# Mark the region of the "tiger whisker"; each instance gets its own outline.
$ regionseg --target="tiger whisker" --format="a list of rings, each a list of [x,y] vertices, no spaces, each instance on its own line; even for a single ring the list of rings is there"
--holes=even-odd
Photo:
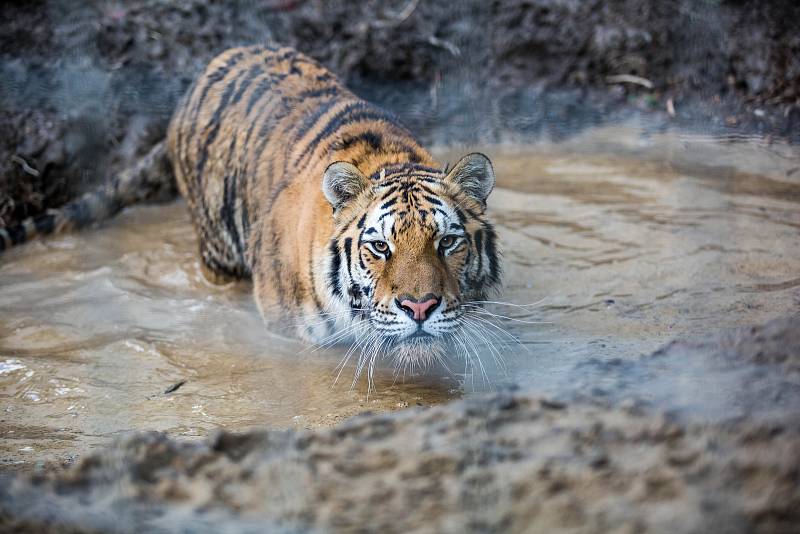
[[[368,366],[368,384],[367,399],[369,399],[370,392],[374,389],[374,369],[375,363],[383,347],[387,340],[386,338],[382,338],[378,344],[372,349]]]
[[[380,340],[381,335],[377,332],[373,332],[362,345],[361,351],[355,375],[351,386],[351,390],[354,389],[360,377],[366,363],[367,355],[368,352],[375,343]],[[368,394],[369,392],[369,383],[368,385]]]
[[[333,382],[334,386],[338,381],[347,363],[354,352],[359,345],[359,339],[355,339],[348,349],[343,357],[337,366],[334,370],[338,369],[337,375]]]
[[[351,310],[344,310],[346,311],[332,312],[318,312],[310,313],[297,318],[302,322],[291,324],[292,327],[309,326],[313,327],[326,322],[332,319],[337,319],[351,317]],[[319,317],[324,317],[323,319],[309,323],[305,319],[316,318]],[[353,308],[356,311],[370,311],[369,309]]]
[[[363,357],[364,347],[372,341],[378,334],[376,333],[372,333],[362,340],[356,340],[351,348],[353,354],[360,349],[359,359],[356,365],[356,370],[350,386],[351,391],[354,389],[360,376],[362,365],[361,361]]]
[[[474,362],[472,358],[473,354],[477,362],[482,374],[483,381],[485,385],[488,381],[488,376],[486,372],[479,354],[473,349],[469,346],[460,338],[455,338],[462,348],[464,350],[465,358],[469,358],[470,364],[474,367]],[[469,335],[473,335],[467,329],[462,330]],[[474,388],[474,381],[473,383],[473,390]]]
[[[480,322],[493,328],[504,335],[511,340],[527,351],[525,352],[531,352],[525,345],[521,343],[519,339],[503,328],[496,324],[483,317],[475,315],[469,315],[465,313],[465,317],[469,316],[470,319]]]
[[[360,323],[354,323],[328,336],[322,340],[315,346],[308,347],[300,353],[308,353],[312,354],[318,351],[329,347],[344,339],[351,334],[364,325]]]
[[[486,332],[478,323],[471,323],[470,325],[473,329],[470,333],[476,343],[472,346],[476,350],[479,345],[482,344],[486,346],[496,365],[500,367],[504,367],[505,363],[499,351],[493,346],[492,342],[489,338],[488,332]]]
[[[390,338],[383,336],[381,336],[377,343],[373,344],[369,352],[367,369],[368,387],[367,398],[369,398],[369,394],[374,389],[374,374],[375,364],[386,346],[390,343]]]
[[[471,312],[494,317],[501,319],[527,324],[553,324],[553,321],[530,321],[513,317],[506,316],[488,311],[481,307],[472,305],[464,305],[464,307],[469,308]]]
[[[533,303],[529,304],[519,304],[501,301],[481,300],[477,300],[467,301],[463,304],[487,304],[508,306],[513,307],[526,309],[532,307],[537,306],[549,299],[553,296],[547,296]]]
[[[476,332],[473,332],[480,336],[485,343],[495,363],[507,377],[508,373],[508,369],[505,360],[499,350],[493,345],[492,340],[502,345],[502,341],[497,334],[489,330],[484,326],[477,322],[473,322],[472,325]]]

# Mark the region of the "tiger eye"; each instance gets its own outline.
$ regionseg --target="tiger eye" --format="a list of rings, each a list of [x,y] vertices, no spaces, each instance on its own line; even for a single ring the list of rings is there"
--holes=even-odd
[[[375,250],[380,253],[386,253],[389,249],[389,244],[383,241],[375,241],[371,243],[373,244],[372,245]]]
[[[451,235],[445,235],[440,241],[440,247],[444,248],[448,248],[454,244],[456,240],[456,237]]]

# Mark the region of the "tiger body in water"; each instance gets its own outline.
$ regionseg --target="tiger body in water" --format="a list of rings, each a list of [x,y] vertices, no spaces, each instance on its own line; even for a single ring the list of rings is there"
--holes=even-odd
[[[46,233],[86,224],[148,195],[142,189],[164,188],[160,181],[174,176],[197,231],[201,261],[209,279],[252,278],[255,299],[264,318],[294,325],[299,335],[316,343],[362,337],[377,351],[394,352],[396,359],[424,359],[447,339],[457,342],[466,302],[481,300],[501,282],[495,231],[486,217],[486,200],[496,182],[490,161],[481,154],[468,154],[450,169],[443,168],[393,116],[355,96],[329,71],[301,53],[286,47],[257,46],[227,50],[211,61],[179,104],[169,125],[166,141],[154,148],[139,167],[107,184],[102,192],[85,195],[63,209],[27,222],[9,241],[15,243],[34,233]],[[173,173],[163,171],[169,163]]]

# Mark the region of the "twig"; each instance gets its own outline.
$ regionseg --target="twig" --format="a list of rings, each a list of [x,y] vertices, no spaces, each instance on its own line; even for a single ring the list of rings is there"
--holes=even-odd
[[[168,394],[172,393],[176,391],[186,383],[186,380],[182,380],[168,387],[164,392],[164,394]]]
[[[461,53],[460,49],[455,45],[449,41],[443,40],[432,35],[427,38],[428,43],[434,46],[443,48],[449,52],[455,57],[460,57]]]
[[[30,166],[21,156],[17,155],[12,155],[10,159],[14,162],[20,164],[22,167],[23,171],[35,177],[40,177],[40,172],[36,169]]]
[[[408,4],[398,13],[389,19],[378,20],[369,25],[374,28],[382,28],[396,26],[407,20],[416,8],[420,0],[410,0]]]
[[[645,78],[638,76],[627,74],[620,74],[618,75],[613,75],[606,78],[607,83],[611,84],[624,83],[630,83],[642,86],[648,89],[653,89],[654,85],[651,81]]]

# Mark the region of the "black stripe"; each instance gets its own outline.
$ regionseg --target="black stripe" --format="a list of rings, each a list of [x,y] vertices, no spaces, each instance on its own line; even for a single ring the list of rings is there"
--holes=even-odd
[[[317,122],[322,117],[333,107],[341,101],[333,99],[326,102],[322,105],[315,108],[305,118],[302,125],[296,130],[291,144],[293,145],[299,141]]]
[[[478,262],[477,270],[479,274],[482,272],[483,250],[483,230],[478,229],[474,235],[474,240]]]
[[[246,244],[248,240],[250,227],[249,214],[249,209],[247,199],[247,193],[243,190],[239,196],[241,200],[241,211],[240,220],[243,234],[242,238],[244,243]]]
[[[273,74],[269,77],[261,80],[249,97],[247,106],[245,116],[249,116],[254,106],[271,87],[285,78],[285,75],[277,74]]]
[[[279,62],[287,60],[296,56],[297,52],[294,49],[286,47],[283,53],[275,56],[271,59],[275,62]]]
[[[347,236],[344,241],[344,249],[346,262],[346,266],[349,278],[352,280],[351,263],[351,258],[352,238]]]
[[[258,132],[259,141],[253,156],[261,160],[264,149],[276,133],[283,133],[286,129],[281,130],[279,127],[283,119],[291,114],[295,110],[294,100],[279,93],[276,97],[272,99],[274,106],[265,106],[263,125]],[[266,157],[269,173],[269,187],[273,187],[275,158],[274,156]],[[291,175],[286,172],[285,162],[281,175],[283,180],[291,180]],[[288,159],[284,155],[284,162]]]
[[[226,174],[223,179],[223,201],[220,210],[220,218],[237,252],[239,258],[243,257],[243,251],[239,233],[234,220],[235,212],[235,201],[236,173],[232,175]],[[235,139],[232,144],[235,144]]]
[[[382,210],[390,207],[396,203],[397,201],[397,197],[390,199],[380,205],[380,209]]]
[[[258,135],[259,141],[257,147],[246,151],[251,155],[251,159],[262,160],[261,155],[267,144],[275,132],[275,126],[286,116],[291,112],[291,106],[287,103],[285,98],[278,97],[270,100],[259,112],[258,117],[253,120],[247,134],[245,146],[249,148],[252,135],[256,125],[260,124]],[[268,202],[268,206],[271,206],[277,198],[288,185],[292,177],[284,173],[282,181],[273,188],[274,170],[274,158],[269,156],[266,160],[268,168],[265,174],[269,180],[268,187],[273,189]],[[272,114],[273,102],[275,106],[282,106],[278,113]],[[247,174],[248,168],[243,168],[242,173]]]
[[[283,283],[284,278],[283,265],[281,258],[282,256],[280,252],[280,237],[277,232],[276,228],[271,228],[271,241],[269,253],[271,261],[271,267],[273,276],[273,280],[275,284],[276,293],[279,303],[282,307],[286,305],[285,294],[285,287]]]
[[[380,199],[381,200],[385,200],[397,192],[399,188],[396,186],[394,186],[384,194]]]
[[[255,239],[255,243],[253,247],[253,252],[251,255],[251,272],[255,272],[258,266],[261,252],[262,245],[263,231],[263,225],[256,225],[255,231],[256,231]]]
[[[351,301],[351,317],[355,318],[362,313],[359,309],[362,305],[362,301],[363,295],[359,286],[355,283],[352,283],[348,291]]]
[[[269,52],[274,53],[282,48],[278,45],[270,43],[260,44],[251,46],[250,48],[252,52],[259,55],[263,55],[263,52]]]
[[[271,209],[274,204],[285,189],[290,185],[291,181],[291,177],[284,176],[273,189],[267,203],[267,209]]]
[[[231,102],[233,104],[237,104],[241,99],[246,91],[255,79],[256,78],[264,73],[263,69],[258,65],[253,65],[248,71],[248,75],[243,81],[239,89],[234,96]]]
[[[295,167],[309,154],[314,150],[323,139],[329,136],[343,124],[355,122],[354,117],[349,114],[354,113],[370,113],[374,115],[378,115],[378,113],[370,110],[371,106],[363,101],[357,101],[346,104],[345,107],[334,114],[320,131],[305,147],[301,153],[294,161]],[[300,139],[302,135],[295,138]]]
[[[479,221],[483,222],[482,219],[478,213],[467,207],[465,207],[465,209],[467,213],[470,217]]]
[[[221,118],[222,114],[226,109],[239,80],[245,74],[242,71],[236,78],[228,84],[220,99],[220,102],[211,119],[206,126],[212,128],[205,140],[196,168],[196,176],[201,182],[204,169],[208,156],[209,147],[215,140],[219,132],[221,125]]]
[[[485,224],[486,232],[486,242],[485,247],[486,253],[489,263],[489,275],[491,280],[495,282],[499,281],[499,264],[495,241],[495,233],[493,227],[487,223]]]
[[[179,162],[183,171],[184,175],[189,176],[188,153],[190,146],[196,134],[197,122],[197,116],[202,105],[211,87],[223,79],[236,64],[244,57],[243,53],[239,52],[227,60],[225,64],[206,77],[201,76],[196,79],[190,92],[184,103],[184,109],[179,123],[184,124],[190,114],[195,118],[190,121],[191,125],[189,133],[177,146],[179,153]],[[198,87],[200,82],[205,82],[197,103],[194,107],[191,107],[191,99]],[[183,130],[179,127],[179,131]]]
[[[428,195],[423,195],[424,200],[425,200],[430,203],[437,206],[442,206],[442,202],[435,198]]]
[[[368,214],[364,213],[359,220],[356,227],[360,229],[364,227],[365,222],[367,215]]]
[[[206,84],[203,89],[197,103],[192,110],[195,115],[195,121],[193,121],[193,127],[196,122],[197,115],[204,102],[207,95],[213,85],[224,79],[230,71],[244,56],[243,52],[239,52],[227,60],[225,64],[209,75],[205,78]],[[196,129],[193,128],[189,138],[193,138]]]
[[[438,194],[429,187],[420,183],[415,183],[415,188],[416,190],[420,190],[429,195],[434,197]]]
[[[342,297],[341,286],[339,278],[339,274],[341,263],[340,251],[336,240],[332,240],[330,245],[331,263],[329,274],[329,282],[332,292],[335,296]]]
[[[392,152],[396,151],[406,153],[408,156],[410,163],[420,163],[423,157],[419,154],[418,150],[413,147],[401,142],[397,142],[392,145]]]
[[[325,96],[331,96],[339,94],[339,88],[335,86],[330,86],[328,87],[306,90],[302,92],[297,96],[301,99],[310,99]]]
[[[240,168],[243,176],[250,176],[249,163],[256,162],[260,159],[261,151],[269,138],[265,135],[269,128],[274,127],[275,116],[270,116],[273,106],[281,103],[280,98],[274,98],[267,101],[265,105],[261,106],[256,115],[253,119],[248,118],[249,125],[243,146],[244,150],[240,150],[241,156]],[[257,150],[252,149],[251,140],[254,132],[259,125],[259,137],[262,137]],[[273,157],[266,159],[271,168],[273,162]],[[272,175],[267,175],[270,181],[270,187],[272,184]]]
[[[245,116],[249,116],[255,104],[260,100],[263,95],[271,86],[273,82],[271,78],[266,78],[260,81],[250,96],[247,103]],[[255,127],[255,121],[251,125],[251,129]]]
[[[464,240],[465,241],[461,241],[459,245],[458,245],[453,249],[449,252],[452,254],[456,253],[460,251],[466,247],[468,247],[468,241]]]
[[[393,165],[376,171],[370,176],[370,180],[376,180],[380,178],[380,174],[385,171],[385,177],[387,180],[398,174],[406,175],[410,171],[414,171],[418,173],[428,173],[435,176],[440,176],[440,170],[415,163],[407,162],[397,165]],[[417,180],[433,183],[439,183],[439,180],[432,177],[424,176],[417,176]]]
[[[344,125],[351,125],[360,122],[372,120],[390,122],[389,118],[384,112],[365,103],[361,103],[366,109],[343,110],[336,114],[305,148],[295,161],[295,166],[307,155],[313,153],[322,141],[330,136]]]
[[[346,136],[342,139],[334,143],[331,147],[334,150],[345,150],[359,143],[366,143],[373,150],[379,150],[383,141],[382,135],[371,130],[368,130],[360,134],[353,136]]]
[[[251,151],[254,157],[260,159],[263,152],[268,143],[276,132],[276,127],[280,121],[291,113],[293,107],[285,99],[275,98],[275,106],[282,106],[278,111],[267,118],[263,119],[263,123],[258,133],[259,141],[254,151]],[[284,168],[282,182],[273,190],[273,194],[270,198],[270,205],[285,188],[292,177]],[[266,175],[269,180],[268,186],[273,187],[275,157],[267,157],[267,170]],[[272,112],[270,106],[265,106],[263,115],[267,115],[267,111]]]

